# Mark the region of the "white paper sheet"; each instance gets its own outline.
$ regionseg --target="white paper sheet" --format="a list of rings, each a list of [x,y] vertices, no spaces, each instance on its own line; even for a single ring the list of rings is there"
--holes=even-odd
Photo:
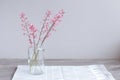
[[[12,80],[116,80],[112,77],[111,73],[108,72],[104,65],[96,65],[80,66],[45,66],[44,74],[40,75],[34,75],[30,74],[28,70],[28,66],[26,65],[19,65],[17,68],[17,69],[14,75]]]

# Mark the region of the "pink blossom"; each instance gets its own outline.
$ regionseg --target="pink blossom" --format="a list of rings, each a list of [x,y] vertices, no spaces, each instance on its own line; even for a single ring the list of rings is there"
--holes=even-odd
[[[37,29],[32,23],[29,28],[30,29],[30,33],[29,31],[31,37],[34,39],[38,36],[36,34],[37,30]]]
[[[36,28],[32,23],[32,26],[31,24],[29,28],[32,33],[34,33],[38,30]]]
[[[25,16],[24,12],[23,14],[22,12],[20,15],[20,18],[24,18]]]
[[[56,14],[52,20],[53,24],[54,23],[62,21],[60,20],[63,16],[64,13],[66,13],[62,10],[61,10],[57,13],[59,14]]]
[[[47,17],[50,17],[51,13],[51,11],[49,9],[46,13]]]

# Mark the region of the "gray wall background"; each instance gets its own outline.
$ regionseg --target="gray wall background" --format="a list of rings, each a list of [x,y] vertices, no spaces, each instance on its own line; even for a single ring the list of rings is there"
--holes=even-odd
[[[52,33],[52,35],[46,42],[45,47],[46,51],[45,56],[46,59],[105,59],[116,58],[120,57],[119,52],[120,54],[120,0],[0,0],[0,58],[27,58],[27,49],[28,45],[26,37],[22,35],[22,32],[20,24],[21,24],[19,17],[20,12],[24,12],[28,15],[29,21],[30,21],[38,26],[40,26],[40,20],[41,22],[44,15],[44,14],[47,10],[51,10],[54,14],[61,9],[64,9],[66,13],[62,21],[57,27],[57,31]]]

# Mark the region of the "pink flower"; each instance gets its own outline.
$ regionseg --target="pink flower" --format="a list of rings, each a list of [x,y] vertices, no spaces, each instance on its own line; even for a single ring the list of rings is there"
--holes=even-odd
[[[32,33],[35,33],[37,30],[35,26],[34,25],[30,25],[30,27],[29,28]]]
[[[51,13],[51,11],[49,9],[46,13],[47,17],[50,17]]]
[[[20,15],[20,18],[24,18],[25,16],[24,12],[23,14],[22,12]]]
[[[62,10],[61,10],[57,13],[59,14],[56,14],[52,20],[52,21],[54,24],[61,21],[61,19],[63,16],[65,12]]]

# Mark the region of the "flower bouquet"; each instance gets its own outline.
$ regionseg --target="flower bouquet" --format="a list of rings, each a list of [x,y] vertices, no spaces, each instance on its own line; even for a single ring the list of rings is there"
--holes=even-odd
[[[28,53],[28,59],[29,69],[30,73],[35,74],[39,74],[43,73],[44,63],[44,57],[43,53],[44,51],[43,47],[44,43],[49,36],[50,36],[52,31],[56,31],[55,29],[57,24],[60,22],[61,22],[61,18],[62,18],[64,14],[64,10],[60,10],[52,19],[51,16],[51,11],[47,11],[45,14],[45,16],[42,23],[42,27],[40,29],[36,29],[38,28],[33,24],[31,24],[28,20],[28,19],[25,14],[26,13],[22,13],[21,12],[20,17],[22,23],[21,26],[24,33],[22,34],[26,36],[27,36],[29,44]]]

